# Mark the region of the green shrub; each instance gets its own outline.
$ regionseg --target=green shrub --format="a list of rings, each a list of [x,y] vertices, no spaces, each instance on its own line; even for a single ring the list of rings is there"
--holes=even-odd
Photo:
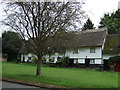
[[[42,59],[42,63],[45,64],[46,62],[46,58],[43,57]]]
[[[83,65],[79,63],[75,63],[74,66],[74,67],[79,68],[84,68],[84,65]]]
[[[120,56],[113,56],[115,57],[110,57],[109,60],[109,64],[111,65],[119,61],[120,61]]]
[[[34,56],[32,56],[32,61],[30,62],[34,63],[37,63],[37,58]]]
[[[66,57],[58,61],[56,61],[56,66],[59,67],[67,67],[68,65],[68,63],[69,57]]]

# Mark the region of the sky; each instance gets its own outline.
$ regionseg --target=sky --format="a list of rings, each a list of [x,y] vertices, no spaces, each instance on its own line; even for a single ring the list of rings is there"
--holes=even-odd
[[[88,16],[92,21],[95,25],[96,26],[100,25],[99,24],[100,18],[102,18],[105,12],[106,13],[110,13],[115,12],[118,8],[118,3],[120,0],[85,0],[85,6],[84,4],[83,8],[86,12],[88,15]]]
[[[95,26],[96,28],[99,24],[100,18],[102,18],[105,12],[106,13],[110,13],[115,12],[118,8],[118,3],[120,0],[85,0],[85,4],[83,6],[83,10],[85,10],[89,18],[91,19]],[[4,6],[0,5],[0,21],[5,18],[4,14],[5,16],[5,13],[1,11],[3,11],[3,7]],[[2,32],[3,32],[4,28],[3,25],[2,27],[0,23],[0,37]]]

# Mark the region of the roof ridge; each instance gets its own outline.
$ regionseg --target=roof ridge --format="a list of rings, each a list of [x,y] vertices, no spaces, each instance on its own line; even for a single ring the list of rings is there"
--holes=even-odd
[[[99,29],[90,29],[83,31],[78,32],[75,34],[79,34],[90,33],[99,32],[106,31],[107,33],[107,29],[103,28]]]

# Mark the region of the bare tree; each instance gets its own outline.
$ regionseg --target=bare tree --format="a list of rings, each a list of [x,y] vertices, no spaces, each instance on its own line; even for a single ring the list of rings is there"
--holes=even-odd
[[[48,40],[50,36],[54,36],[55,32],[61,29],[61,28],[65,28],[67,30],[71,28],[72,26],[72,28],[76,27],[76,23],[78,22],[81,23],[81,20],[85,17],[85,13],[82,9],[82,4],[85,2],[82,0],[79,2],[21,2],[9,3],[8,6],[9,8],[5,10],[8,14],[7,18],[3,21],[4,24],[11,27],[14,30],[24,39],[31,39],[27,41],[32,47],[33,48],[38,59],[37,63],[37,67],[36,76],[41,75],[41,66],[42,62],[41,60],[43,56],[47,53],[48,49],[47,40]]]

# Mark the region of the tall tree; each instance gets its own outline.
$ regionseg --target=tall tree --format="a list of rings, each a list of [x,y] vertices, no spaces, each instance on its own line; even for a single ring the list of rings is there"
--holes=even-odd
[[[94,29],[94,25],[90,19],[88,18],[82,29],[83,31],[89,29]]]
[[[101,19],[99,28],[107,27],[108,31],[109,34],[113,34],[120,33],[120,10],[119,8],[116,12],[109,14],[104,14],[104,17],[102,18]]]
[[[20,37],[17,33],[10,31],[4,31],[6,32],[2,33],[2,52],[3,54],[7,54],[8,56],[8,61],[10,61],[16,59],[17,59],[17,57],[19,53],[19,51],[21,47],[22,41]]]
[[[52,40],[54,41],[52,41],[53,45],[51,45],[53,50],[56,52],[62,53],[65,54],[66,50],[70,49],[70,48],[74,46],[69,43],[72,43],[74,41],[75,33],[73,32],[67,32],[63,29],[59,30],[55,33],[55,34]]]
[[[48,42],[47,42],[50,36],[54,36],[55,32],[61,29],[62,28],[66,28],[67,30],[69,26],[74,27],[76,26],[76,22],[81,22],[81,18],[82,20],[84,16],[84,12],[82,9],[83,0],[79,1],[81,2],[21,2],[9,3],[9,9],[11,13],[8,16],[3,22],[5,25],[9,26],[20,34],[23,39],[31,39],[27,42],[33,47],[35,54],[36,54],[38,59],[37,64],[36,76],[41,75],[41,71],[42,57],[47,53],[48,53],[49,48],[48,47]],[[5,11],[7,11],[6,9]]]

